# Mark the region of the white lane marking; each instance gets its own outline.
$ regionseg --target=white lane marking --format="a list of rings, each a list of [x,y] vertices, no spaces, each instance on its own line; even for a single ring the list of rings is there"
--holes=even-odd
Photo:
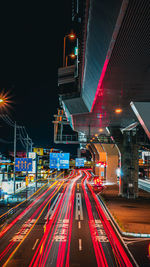
[[[83,220],[83,213],[82,204],[81,197],[81,193],[76,193],[76,209],[75,216],[75,220],[78,220],[80,216],[80,220]]]
[[[31,228],[35,221],[35,219],[30,219],[28,220],[21,226],[20,230],[16,233],[15,234],[11,240],[11,241],[15,242],[19,242],[22,241],[22,240],[27,233],[30,229]]]
[[[81,229],[81,223],[82,222],[78,221],[78,229]]]
[[[54,236],[54,240],[57,242],[67,242],[67,235],[69,227],[69,219],[65,219],[63,220],[59,220],[59,222],[57,224],[57,230]]]
[[[33,247],[32,246],[32,250],[34,250],[39,240],[40,239],[36,239],[36,240]]]
[[[47,213],[45,217],[45,220],[47,220],[47,219],[51,214],[54,206],[56,202],[60,195],[60,193],[59,193],[53,203],[51,207]]]
[[[108,238],[104,230],[103,225],[101,221],[102,220],[95,220],[95,225],[97,232],[95,236],[96,240],[99,242],[109,242]]]
[[[82,239],[77,240],[79,241],[79,251],[83,250],[82,249]]]

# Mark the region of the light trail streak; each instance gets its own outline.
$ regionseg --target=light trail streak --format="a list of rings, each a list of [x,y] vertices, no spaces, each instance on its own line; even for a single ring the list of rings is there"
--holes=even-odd
[[[97,230],[94,222],[94,218],[93,216],[91,204],[87,193],[85,187],[84,182],[87,177],[87,174],[85,173],[86,174],[85,178],[82,179],[81,184],[84,194],[85,197],[85,201],[87,209],[89,219],[88,224],[89,222],[89,227],[92,239],[92,241],[94,249],[97,262],[98,267],[108,267],[107,261],[103,250],[101,242],[98,242],[95,237],[95,233],[97,233]]]
[[[12,226],[26,214],[37,202],[39,200],[53,187],[56,183],[58,183],[57,181],[55,182],[42,194],[35,199],[26,209],[11,222],[5,229],[0,232],[0,239]]]
[[[67,253],[66,262],[66,266],[69,266],[69,259],[70,251],[71,235],[72,231],[73,215],[73,211],[75,195],[75,182],[72,187],[70,196],[68,206],[67,204],[68,214],[66,214],[65,219],[70,219],[70,225],[67,230],[68,230],[66,234],[68,237],[68,242]],[[64,241],[64,243],[61,242],[59,246],[58,255],[60,255],[61,256],[57,258],[57,262],[56,266],[58,267],[60,266],[62,267],[64,263],[65,253],[66,248],[66,244]],[[69,234],[68,236],[68,232],[69,230]],[[62,230],[63,232],[63,229]]]
[[[67,266],[69,266],[69,258],[70,250],[71,234],[72,230],[73,214],[74,201],[75,187],[75,183],[77,179],[79,179],[80,175],[72,182],[71,189],[70,189],[70,182],[69,180],[62,192],[63,196],[59,202],[57,208],[51,218],[46,227],[46,230],[41,240],[35,253],[29,266],[29,267],[34,266],[42,266],[44,267],[47,263],[48,257],[52,248],[53,244],[54,246],[55,237],[58,231],[58,227],[60,226],[60,221],[62,221],[63,222],[60,235],[61,236],[65,237],[65,242],[64,239],[60,241],[58,251],[57,261],[56,266],[63,266],[65,260],[65,256],[66,248],[67,246],[66,265]],[[70,223],[69,225],[64,223],[65,222],[69,222],[70,219]],[[65,210],[65,217],[63,217],[64,212]],[[66,240],[68,236],[68,243]]]
[[[40,242],[33,257],[29,266],[29,267],[32,266],[37,266],[38,264],[39,259],[40,261],[40,257],[42,257],[40,252],[41,252],[41,247],[43,247],[43,243],[44,245],[46,241],[46,237],[47,239],[50,231],[51,230],[50,236],[46,247],[44,250],[45,251],[43,256],[45,257],[46,251],[50,242],[51,237],[53,233],[56,222],[56,221],[58,218],[58,211],[60,208],[62,200],[63,201],[62,197],[60,202],[58,198],[59,204],[57,207],[57,208],[54,213],[51,220],[48,223],[46,227],[46,230],[43,236],[43,237]],[[62,193],[64,193],[65,189],[67,185],[66,185],[63,190]],[[51,245],[52,247],[52,244]]]
[[[32,225],[32,223],[31,223],[35,217],[40,211],[45,204],[46,204],[50,197],[51,198],[57,190],[58,187],[56,187],[53,191],[45,200],[32,215],[24,225],[23,223],[23,225],[19,232],[15,235],[15,239],[19,239],[20,234],[22,236],[24,236],[29,230],[29,229]],[[7,253],[3,253],[7,250],[7,252],[11,249],[14,244],[15,246],[15,241],[13,240],[14,241],[10,243],[13,244],[11,246],[10,248],[10,244],[6,247],[6,248],[0,255],[0,260],[2,260],[2,259],[6,254]]]
[[[10,209],[6,212],[1,215],[0,218],[0,219],[9,213],[10,213],[11,210],[15,209],[25,202],[27,201],[36,194],[44,187],[48,184],[48,182],[41,187],[34,193],[26,199],[15,206]]]
[[[15,206],[10,209],[6,212],[1,215],[0,214],[0,219],[9,213],[10,213],[11,210],[15,209],[21,205],[25,202],[27,201],[35,195],[43,188],[48,184],[48,182],[41,187],[39,189],[26,199]],[[56,178],[60,176],[62,173],[60,173]],[[55,173],[54,171],[53,174]]]
[[[74,189],[72,197],[71,210],[70,226],[69,233],[68,243],[68,247],[66,259],[66,267],[69,267],[69,261],[70,255],[70,251],[71,237],[72,231],[73,217],[73,212],[74,208],[73,210],[74,205],[74,201],[75,197],[74,199],[75,191],[75,186],[74,184]]]
[[[3,258],[8,252],[12,247],[14,244],[14,243],[12,240],[9,244],[3,251],[0,255],[0,262]]]
[[[94,199],[96,204],[96,208],[100,219],[103,225],[103,227],[106,233],[113,250],[113,251],[118,262],[121,267],[131,267],[133,266],[123,248],[119,240],[116,235],[114,230],[108,220],[95,194],[92,189],[91,185],[88,183],[87,185]]]
[[[66,189],[66,192],[65,192],[60,204],[60,213],[58,213],[57,218],[58,223],[60,220],[61,220],[63,211],[64,210],[64,206],[65,206],[68,193],[69,189],[69,185]],[[46,248],[45,250],[45,254],[43,258],[45,258],[43,262],[42,263],[44,267],[46,263],[46,262],[52,246],[54,241],[54,239],[53,239],[48,250],[48,243]],[[58,224],[57,222],[55,231],[53,235],[54,236],[55,236],[58,230],[59,223]],[[58,257],[57,257],[60,261],[60,255],[59,250],[60,252],[60,245],[58,251]],[[61,259],[61,261],[64,255],[62,250]],[[67,206],[66,214],[68,213],[68,208]],[[52,238],[49,238],[49,244],[51,239]],[[66,215],[65,217],[64,219],[66,219]],[[62,242],[59,243],[62,244]],[[58,217],[59,215],[59,219]]]
[[[7,266],[7,265],[16,252],[24,241],[29,234],[32,230],[42,215],[44,211],[49,204],[53,197],[58,193],[64,182],[62,182],[55,193],[51,196],[42,210],[38,216],[36,220],[28,232],[24,237],[22,240],[11,254],[3,266],[3,267]]]

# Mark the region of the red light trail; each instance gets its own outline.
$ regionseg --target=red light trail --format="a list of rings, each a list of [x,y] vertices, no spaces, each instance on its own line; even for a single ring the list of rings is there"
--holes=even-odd
[[[57,256],[56,266],[65,266],[63,265],[69,266],[70,249],[71,235],[72,230],[73,212],[74,203],[75,185],[76,181],[82,176],[80,175],[81,176],[77,176],[74,180],[71,176],[71,180],[69,180],[67,184],[63,190],[63,196],[59,202],[58,198],[59,203],[51,219],[47,224],[46,226],[46,230],[39,244],[32,260],[29,266],[44,266],[48,264],[48,260],[49,256],[53,254],[54,252]],[[59,244],[57,247],[55,243],[57,243],[57,238],[59,242]],[[59,250],[56,252],[57,248]],[[67,249],[67,254],[66,252]]]
[[[103,225],[103,226],[108,238],[114,252],[117,260],[120,267],[132,267],[132,264],[129,259],[120,242],[116,235],[114,230],[113,229],[104,212],[97,198],[97,197],[93,191],[91,186],[89,182],[87,185],[95,201],[97,211],[100,219]]]

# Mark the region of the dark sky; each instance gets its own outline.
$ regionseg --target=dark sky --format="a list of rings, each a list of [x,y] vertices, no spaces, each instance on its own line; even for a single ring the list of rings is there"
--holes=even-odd
[[[13,109],[9,112],[10,116],[20,124],[25,125],[33,141],[36,146],[53,146],[53,123],[52,125],[53,115],[57,112],[58,102],[57,73],[58,66],[62,65],[63,35],[71,30],[71,1],[67,0],[59,0],[55,1],[48,1],[47,5],[43,1],[38,2],[30,1],[30,5],[25,1],[21,1],[16,4],[13,1],[0,4],[0,85],[0,89],[4,88],[11,92],[13,102]],[[2,138],[5,136],[0,136]]]

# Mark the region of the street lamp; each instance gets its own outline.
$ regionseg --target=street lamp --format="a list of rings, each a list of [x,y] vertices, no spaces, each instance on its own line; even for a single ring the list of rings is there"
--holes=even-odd
[[[68,56],[72,59],[75,59],[76,57],[76,56],[73,52],[72,54],[66,56],[65,65],[66,68],[68,65]]]
[[[120,108],[116,108],[115,111],[115,113],[119,114],[122,113],[122,109]]]
[[[9,91],[6,92],[3,88],[2,92],[0,89],[0,108],[1,110],[5,109],[6,111],[10,106],[11,101],[12,103],[11,98],[11,94],[10,96]]]
[[[64,36],[64,45],[63,58],[63,67],[67,66],[66,65],[66,38],[70,38],[68,39],[73,40],[77,37],[76,36],[74,33],[71,33]]]

